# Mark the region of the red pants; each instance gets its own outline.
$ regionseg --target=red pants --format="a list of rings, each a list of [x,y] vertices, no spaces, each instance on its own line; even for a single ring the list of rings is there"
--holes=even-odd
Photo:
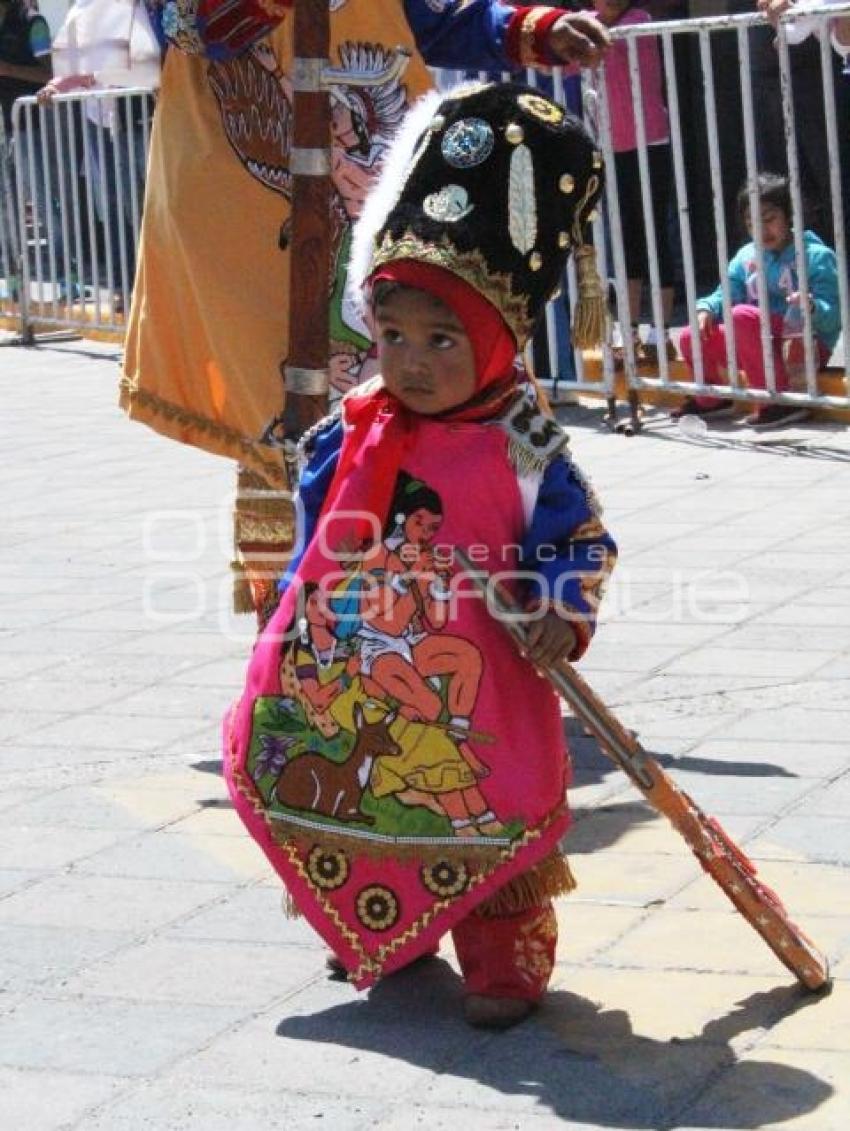
[[[731,309],[738,367],[746,373],[749,388],[766,389],[765,365],[762,352],[760,314],[758,307],[740,303]],[[725,326],[718,322],[702,345],[705,381],[714,384],[724,384],[727,379],[726,368],[728,364]],[[771,321],[774,369],[777,393],[789,389],[789,380],[782,356],[782,318],[773,314]],[[693,354],[691,330],[688,326],[682,333],[679,346],[686,363],[693,371]],[[717,402],[718,398],[712,395],[697,396],[694,400],[702,407],[709,407]],[[823,346],[817,343],[817,361],[822,366],[829,358]]]
[[[543,904],[511,916],[487,917],[473,913],[454,928],[452,933],[467,992],[496,997],[518,998],[537,1002],[547,989],[554,964],[557,938],[557,923],[551,900]]]

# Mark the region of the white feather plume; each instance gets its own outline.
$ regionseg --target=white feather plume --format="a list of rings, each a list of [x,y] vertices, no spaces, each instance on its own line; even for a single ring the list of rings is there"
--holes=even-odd
[[[362,212],[354,226],[346,284],[350,300],[362,311],[367,305],[362,286],[369,274],[375,238],[383,225],[389,212],[393,208],[404,185],[405,174],[420,138],[434,117],[440,103],[446,95],[436,90],[427,93],[415,102],[405,117],[387,153],[387,157],[380,174],[367,196]]]
[[[537,238],[537,213],[535,191],[533,161],[531,151],[525,144],[519,144],[512,153],[510,167],[508,201],[508,221],[510,238],[515,248],[522,254],[526,254],[534,248]]]

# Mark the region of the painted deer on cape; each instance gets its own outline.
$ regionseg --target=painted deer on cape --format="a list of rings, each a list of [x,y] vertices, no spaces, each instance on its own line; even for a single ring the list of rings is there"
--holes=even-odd
[[[388,730],[399,713],[394,709],[372,723],[367,721],[360,704],[356,702],[354,709],[356,740],[349,757],[343,763],[336,763],[317,753],[310,752],[297,756],[285,765],[273,790],[273,795],[281,805],[336,818],[341,821],[374,824],[374,819],[361,810],[362,799],[369,782],[375,759],[382,755],[399,755],[400,747]]]

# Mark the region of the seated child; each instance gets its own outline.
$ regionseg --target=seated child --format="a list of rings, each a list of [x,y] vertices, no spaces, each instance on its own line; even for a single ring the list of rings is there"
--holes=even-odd
[[[227,721],[224,758],[229,786],[239,813],[284,881],[292,904],[311,922],[358,990],[434,951],[451,930],[466,988],[465,1014],[470,1024],[504,1028],[525,1018],[545,992],[553,968],[557,926],[551,898],[575,886],[559,845],[570,821],[565,792],[569,775],[559,701],[535,667],[560,656],[580,657],[591,639],[601,590],[616,557],[592,492],[569,456],[565,433],[540,405],[515,364],[575,248],[586,299],[576,324],[591,326],[599,287],[583,232],[604,183],[601,157],[582,125],[541,94],[521,86],[476,83],[425,98],[396,142],[356,233],[352,276],[364,285],[377,343],[380,377],[347,393],[338,410],[303,437],[298,547],[282,584],[282,598],[250,661],[246,691]],[[490,613],[455,559],[455,546],[504,583],[527,608],[528,634],[524,656]]]
[[[786,177],[764,172],[757,177],[757,194],[760,203],[764,268],[770,310],[776,392],[788,391],[790,385],[783,349],[783,325],[789,305],[800,305],[789,185]],[[741,247],[729,263],[728,272],[737,362],[750,388],[766,388],[765,365],[762,349],[755,244],[750,242]],[[841,325],[836,255],[812,230],[803,233],[817,365],[825,365],[840,334]],[[698,301],[697,307],[705,380],[711,384],[724,384],[727,363],[726,330],[722,320],[722,287]],[[734,414],[734,400],[708,395],[689,396],[671,415],[674,420],[688,414],[710,419]],[[808,415],[806,408],[787,404],[760,404],[745,422],[756,428],[775,427],[803,419]],[[738,215],[744,227],[752,234],[749,193],[745,185],[738,194]],[[689,326],[682,333],[679,350],[693,371],[693,343]]]

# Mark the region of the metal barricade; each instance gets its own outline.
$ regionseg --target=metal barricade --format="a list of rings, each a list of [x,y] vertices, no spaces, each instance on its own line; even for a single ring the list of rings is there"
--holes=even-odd
[[[678,331],[689,325],[693,344],[693,373],[679,358],[669,359],[661,347],[652,366],[639,360],[630,331],[629,287],[604,63],[596,72],[582,72],[582,113],[604,152],[607,171],[602,220],[595,222],[593,235],[601,274],[612,296],[608,340],[600,354],[576,354],[575,379],[566,387],[577,392],[601,394],[613,402],[619,368],[629,397],[661,393],[680,394],[711,393],[745,402],[773,401],[820,407],[850,407],[850,355],[844,350],[842,380],[831,381],[832,392],[823,392],[813,345],[811,313],[803,303],[805,368],[805,387],[777,392],[755,177],[759,170],[757,159],[757,106],[750,64],[749,30],[768,27],[762,14],[754,13],[611,27],[612,39],[625,41],[628,54],[630,87],[635,117],[639,185],[647,249],[649,324],[655,328],[655,339],[662,347],[665,337],[657,238],[638,53],[638,41],[649,36],[657,39],[666,89],[674,188],[673,235],[680,252]],[[766,389],[749,388],[737,358],[733,334],[728,334],[728,385],[707,383],[697,324],[697,299],[720,284],[723,291],[723,321],[731,329],[732,317],[727,272],[730,255],[747,240],[731,233],[728,174],[723,165],[729,150],[729,131],[739,129],[742,137],[742,181],[748,183],[758,270],[757,294]],[[842,327],[849,326],[847,250],[842,196],[850,187],[842,184],[831,44],[824,29],[831,17],[850,12],[850,0],[805,13],[820,34],[823,110],[829,154],[830,210],[838,268]],[[784,28],[792,18],[784,18],[777,45],[780,85],[775,92],[782,105],[800,292],[807,293],[808,283],[803,245],[803,206],[792,91],[789,49]],[[716,52],[722,37],[725,50],[734,45],[741,120],[726,121],[715,90]],[[697,126],[680,106],[676,45],[687,46],[694,69],[690,82],[700,87],[704,124]],[[688,150],[694,151],[696,129],[705,130],[701,142],[709,192],[699,203],[689,198]],[[710,287],[704,270],[699,278],[693,226],[698,208],[714,233]],[[556,326],[555,307],[549,309],[546,326],[551,372],[556,376],[562,368],[558,355],[571,348],[568,337]],[[571,312],[576,302],[574,270],[568,270],[565,291]],[[564,72],[555,71],[549,91],[562,102]],[[525,81],[537,87],[548,81],[529,70]],[[440,72],[441,86],[462,77]]]
[[[626,377],[629,389],[713,394],[751,402],[775,401],[814,407],[850,407],[850,356],[844,350],[843,387],[831,395],[820,390],[810,307],[802,302],[805,386],[777,391],[773,336],[764,269],[760,209],[756,189],[757,164],[757,109],[750,61],[749,30],[765,22],[758,13],[665,23],[646,24],[613,30],[613,37],[627,41],[631,90],[635,108],[644,222],[647,234],[652,319],[658,341],[663,340],[664,328],[660,310],[658,265],[637,53],[637,40],[648,35],[659,37],[667,92],[676,193],[676,217],[682,253],[683,279],[693,353],[693,374],[670,364],[663,350],[659,350],[657,375],[643,371],[636,358],[630,334],[623,333]],[[723,321],[726,328],[728,384],[712,384],[706,380],[703,352],[697,325],[698,290],[694,264],[691,202],[688,196],[683,137],[688,125],[681,120],[673,39],[683,35],[697,38],[704,98],[706,134],[716,246],[716,279],[722,289]],[[756,261],[757,294],[766,389],[749,388],[736,355],[727,267],[731,255],[746,239],[730,242],[728,208],[723,180],[724,130],[736,129],[735,121],[721,122],[716,95],[712,46],[717,36],[734,37],[737,52],[746,179]],[[850,2],[805,13],[821,31],[820,42],[824,118],[830,159],[830,207],[837,259],[842,327],[848,326],[848,271],[844,213],[838,138],[832,49],[826,29],[830,18],[850,11]],[[805,225],[790,60],[786,18],[780,28],[777,45],[799,292],[808,295],[808,275],[803,243]],[[587,82],[599,100],[600,140],[609,170],[606,204],[613,249],[617,320],[621,326],[629,328],[628,286],[623,253],[623,233],[617,204],[610,127],[603,68]]]
[[[6,130],[3,116],[0,114],[0,318],[14,318],[19,312],[18,300],[19,294],[19,247],[15,207],[12,189],[14,174],[12,162],[12,141]]]
[[[5,202],[13,201],[12,246],[17,263],[15,278],[22,340],[32,340],[35,329],[123,331],[125,312],[129,309],[139,237],[152,110],[151,92],[143,88],[120,90],[88,91],[58,96],[48,105],[39,105],[34,97],[21,98],[14,103],[11,163],[14,176]]]

